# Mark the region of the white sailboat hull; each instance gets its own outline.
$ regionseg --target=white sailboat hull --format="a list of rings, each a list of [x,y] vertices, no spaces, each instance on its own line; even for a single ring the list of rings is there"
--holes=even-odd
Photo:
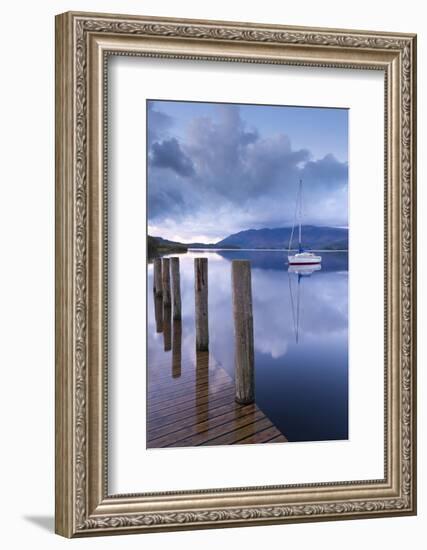
[[[288,255],[288,261],[289,265],[313,265],[320,264],[322,260],[321,256],[316,255],[312,253],[302,252],[303,253],[298,253],[294,255]]]

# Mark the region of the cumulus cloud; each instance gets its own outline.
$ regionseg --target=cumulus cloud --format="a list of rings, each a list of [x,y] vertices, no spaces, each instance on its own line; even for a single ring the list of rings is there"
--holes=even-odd
[[[285,126],[282,133],[261,135],[257,128],[248,127],[241,115],[239,105],[217,104],[213,116],[195,116],[189,119],[185,129],[185,137],[178,139],[173,132],[173,117],[161,118],[161,110],[149,109],[149,132],[153,139],[149,144],[148,160],[149,192],[149,224],[164,228],[164,236],[174,234],[187,235],[190,242],[192,234],[210,235],[212,242],[234,232],[250,228],[286,226],[293,222],[297,187],[300,178],[304,179],[304,222],[325,225],[347,225],[347,191],[348,163],[340,162],[332,153],[316,160],[308,149],[295,149]]]

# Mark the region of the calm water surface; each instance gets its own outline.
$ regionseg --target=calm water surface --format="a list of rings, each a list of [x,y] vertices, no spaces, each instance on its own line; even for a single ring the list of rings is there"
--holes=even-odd
[[[210,353],[233,377],[233,326],[231,292],[231,259],[246,259],[251,261],[254,327],[256,403],[290,441],[342,440],[348,438],[348,256],[346,252],[323,252],[321,270],[304,274],[289,271],[285,260],[288,254],[283,251],[234,251],[193,251],[180,255],[182,306],[182,356],[195,357],[194,296],[194,258],[204,256],[209,258],[209,321]],[[172,352],[163,350],[163,335],[156,332],[152,286],[152,264],[148,266],[148,360],[163,363]]]

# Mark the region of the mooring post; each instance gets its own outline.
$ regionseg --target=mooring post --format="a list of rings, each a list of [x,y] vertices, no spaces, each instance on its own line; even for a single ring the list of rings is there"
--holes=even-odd
[[[169,258],[163,258],[162,263],[162,284],[163,306],[171,306],[171,297],[170,274],[170,262]]]
[[[173,320],[181,320],[181,301],[180,278],[180,261],[178,257],[172,257],[170,266],[171,268],[172,290],[173,308]]]
[[[173,321],[173,325],[172,350],[172,377],[177,378],[181,376],[181,360],[182,338],[182,326],[181,321]]]
[[[196,351],[207,351],[209,347],[208,307],[208,262],[207,258],[195,258],[194,263],[195,289],[195,313],[196,335]]]
[[[195,389],[196,399],[195,397],[196,405],[196,414],[197,422],[203,422],[204,409],[203,405],[205,396],[209,394],[209,351],[196,351],[196,370]],[[207,387],[204,385],[207,384]]]
[[[155,296],[162,296],[162,262],[161,258],[155,258],[153,262],[153,289]]]
[[[235,348],[234,360],[235,364],[235,400],[241,404],[246,404],[253,403],[255,398],[254,383],[254,345],[253,322],[251,281],[251,266],[249,261],[245,260],[232,260],[232,299],[233,305]]]

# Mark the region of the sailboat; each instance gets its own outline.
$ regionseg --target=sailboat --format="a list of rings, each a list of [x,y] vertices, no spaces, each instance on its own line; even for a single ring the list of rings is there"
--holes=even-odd
[[[288,250],[288,265],[313,265],[320,264],[322,260],[321,256],[315,254],[311,252],[305,251],[302,247],[302,181],[300,178],[296,202],[295,218],[291,233]],[[298,217],[299,229],[298,252],[293,255],[290,254],[297,217]]]

